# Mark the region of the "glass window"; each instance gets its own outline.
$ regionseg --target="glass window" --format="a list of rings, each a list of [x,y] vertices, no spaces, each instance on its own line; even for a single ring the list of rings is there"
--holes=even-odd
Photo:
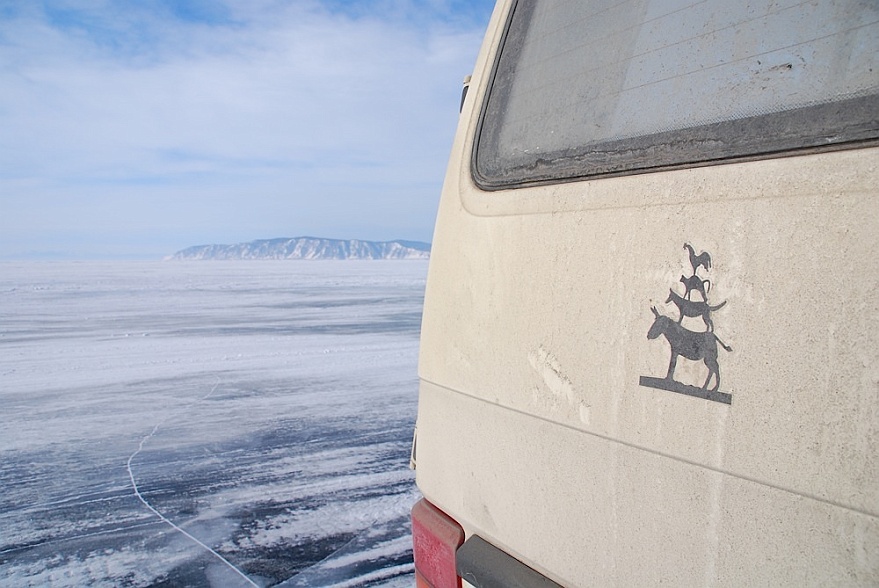
[[[709,0],[520,0],[513,9],[483,111],[474,152],[473,171],[477,183],[485,189],[656,169],[851,144],[879,137],[879,3],[874,0],[771,0],[749,1]]]

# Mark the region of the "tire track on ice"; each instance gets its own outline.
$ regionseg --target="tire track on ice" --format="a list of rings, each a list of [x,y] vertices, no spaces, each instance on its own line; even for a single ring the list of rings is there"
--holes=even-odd
[[[212,548],[171,521],[150,504],[140,492],[132,470],[132,460],[143,450],[144,444],[154,436],[162,424],[171,417],[167,417],[154,426],[153,430],[141,440],[138,447],[127,460],[127,469],[133,490],[135,495],[141,503],[162,521],[201,547],[255,588],[261,588],[233,564]],[[212,395],[220,384],[219,378],[209,393],[191,404],[203,401]]]

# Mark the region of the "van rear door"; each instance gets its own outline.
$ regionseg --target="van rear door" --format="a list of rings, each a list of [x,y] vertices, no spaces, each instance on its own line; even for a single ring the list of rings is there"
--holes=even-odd
[[[464,530],[562,586],[743,585],[879,585],[879,193],[879,5],[871,2],[672,2],[648,0],[578,2],[506,0],[498,4],[466,96],[439,207],[425,300],[419,373],[417,482],[426,499]]]

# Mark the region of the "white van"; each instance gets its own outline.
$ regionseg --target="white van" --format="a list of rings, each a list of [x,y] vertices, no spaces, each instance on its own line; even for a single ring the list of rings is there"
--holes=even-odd
[[[874,0],[500,0],[495,10],[464,101],[439,208],[426,293],[421,343],[419,407],[413,459],[423,500],[412,511],[418,586],[560,586],[878,586],[879,576],[879,3]]]

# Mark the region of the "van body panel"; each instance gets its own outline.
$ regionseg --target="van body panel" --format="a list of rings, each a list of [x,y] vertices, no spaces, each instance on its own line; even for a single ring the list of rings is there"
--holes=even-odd
[[[562,586],[746,586],[875,585],[879,573],[875,547],[879,544],[879,525],[875,516],[625,444],[540,419],[422,381],[419,412],[418,483],[427,498],[458,518],[468,536],[477,533]]]
[[[879,150],[867,149],[656,174],[645,191],[637,176],[592,181],[625,198],[641,192],[642,206],[473,216],[457,197],[442,205],[432,257],[422,333],[421,378],[547,420],[879,515],[879,462],[869,449],[879,445],[876,405],[879,376],[879,277],[876,239],[879,234],[879,197],[876,193]],[[726,305],[713,314],[714,333],[734,351],[719,351],[721,390],[732,394],[731,406],[639,386],[640,376],[664,376],[670,358],[667,344],[646,339],[654,317],[652,306],[670,315],[669,290],[680,290],[679,277],[689,272],[685,241],[711,253],[711,300]],[[701,387],[707,369],[700,362],[680,360],[676,369],[680,379]],[[794,181],[817,170],[848,180],[825,186]],[[650,204],[649,193],[691,193],[690,202]],[[693,187],[710,194],[724,193],[728,198],[701,199]],[[578,183],[562,185],[560,192],[582,187]],[[545,190],[521,189],[514,196]],[[503,199],[505,192],[491,192],[491,198]],[[856,173],[870,166],[874,173]]]
[[[471,79],[440,200],[425,299],[419,367],[417,482],[425,497],[455,518],[469,537],[475,533],[563,586],[738,585],[879,585],[879,205],[879,148],[864,143],[837,151],[803,153],[648,173],[484,191],[472,179],[473,144],[510,2],[499,2]],[[716,342],[716,374],[706,359],[679,358],[671,371],[672,342],[663,336],[648,339],[661,315]],[[704,296],[694,292],[689,300],[711,305],[711,316],[680,316],[688,290],[682,279],[697,274],[710,282]],[[697,268],[685,245],[710,255],[710,266]],[[685,393],[644,384],[672,378]]]

